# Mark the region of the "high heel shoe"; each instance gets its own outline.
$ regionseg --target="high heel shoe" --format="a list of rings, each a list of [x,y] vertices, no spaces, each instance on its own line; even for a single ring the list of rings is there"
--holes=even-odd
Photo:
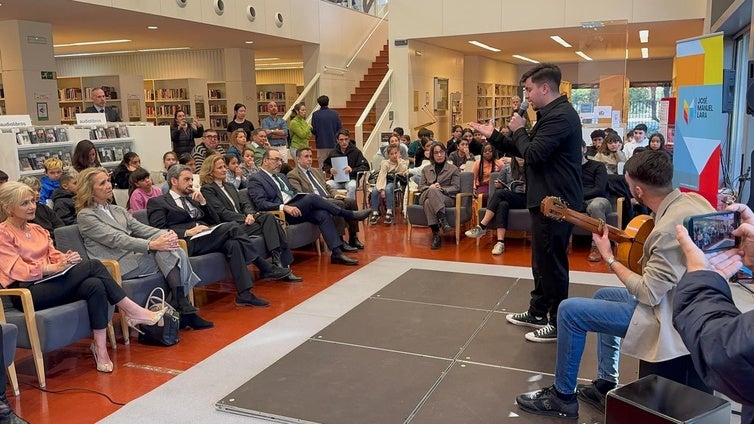
[[[166,312],[168,308],[164,308],[153,315],[151,319],[145,320],[140,320],[126,316],[126,322],[128,327],[132,328],[141,334],[145,334],[136,326],[142,324],[149,325],[153,325],[160,321]]]
[[[105,373],[113,373],[113,362],[105,363],[100,363],[99,360],[95,345],[94,343],[91,343],[90,348],[95,360],[97,371]]]

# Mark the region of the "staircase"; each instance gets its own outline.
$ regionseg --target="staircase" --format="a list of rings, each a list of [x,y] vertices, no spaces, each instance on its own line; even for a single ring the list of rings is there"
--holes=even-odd
[[[342,108],[331,108],[339,113],[344,129],[346,129],[352,134],[351,138],[355,139],[354,132],[356,123],[384,77],[388,71],[389,55],[387,43],[373,62],[367,73],[356,88],[354,92],[346,103],[346,107]],[[364,135],[364,141],[368,138],[376,123],[376,114],[373,109],[367,117],[363,125]],[[316,149],[314,138],[310,140],[311,149]],[[316,163],[320,161],[315,158]]]

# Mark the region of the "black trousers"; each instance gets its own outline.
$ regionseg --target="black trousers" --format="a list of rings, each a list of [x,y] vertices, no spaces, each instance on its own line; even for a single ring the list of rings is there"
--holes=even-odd
[[[288,267],[293,261],[293,256],[288,246],[287,235],[275,216],[266,212],[257,217],[254,223],[250,225],[240,224],[246,234],[252,236],[262,237],[265,243],[265,247],[268,254],[275,250],[279,250],[281,255],[281,264]]]
[[[507,229],[508,218],[510,209],[521,209],[526,207],[526,193],[517,193],[507,190],[497,189],[490,198],[486,208],[495,212],[495,218],[496,228],[500,228]]]
[[[222,224],[210,234],[196,239],[191,238],[187,240],[189,256],[219,252],[223,252],[228,259],[238,294],[250,290],[253,286],[253,279],[246,266],[252,263],[257,257],[248,236],[236,222],[227,222]]]
[[[321,197],[314,194],[308,194],[302,198],[289,204],[298,208],[301,212],[301,216],[295,217],[288,215],[285,218],[291,223],[309,222],[318,226],[326,243],[331,251],[341,247],[344,242],[338,233],[332,218],[334,216],[339,216],[348,219],[353,219],[353,212],[341,208]]]
[[[533,315],[541,317],[549,315],[549,324],[556,325],[558,305],[568,297],[569,277],[569,268],[567,252],[568,243],[572,230],[573,225],[564,221],[560,222],[544,216],[538,207],[529,209],[532,222],[532,269],[534,280],[534,288],[531,293],[529,313]]]
[[[23,287],[28,288],[34,301],[34,310],[42,310],[80,300],[86,300],[90,322],[92,329],[97,330],[106,328],[109,321],[108,312],[109,305],[114,305],[124,299],[126,295],[124,291],[111,276],[103,264],[98,260],[84,260],[74,266],[65,274],[37,284],[31,284],[23,282],[14,282],[10,287]],[[12,296],[11,301],[16,308],[23,310],[20,297]]]
[[[359,221],[355,220],[347,220],[338,216],[333,216],[333,220],[340,236],[344,236],[346,227],[348,228],[349,235],[352,239],[356,237],[359,230]],[[345,210],[354,211],[358,210],[357,200],[349,198],[337,199],[328,197],[326,200]]]

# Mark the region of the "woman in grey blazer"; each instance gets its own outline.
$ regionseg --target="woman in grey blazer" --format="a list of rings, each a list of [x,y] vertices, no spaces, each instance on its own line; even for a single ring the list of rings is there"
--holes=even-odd
[[[442,144],[435,142],[430,146],[430,164],[422,170],[421,177],[418,188],[421,193],[419,202],[423,207],[428,224],[433,234],[431,249],[439,249],[441,245],[440,229],[447,233],[453,230],[446,220],[445,207],[454,205],[454,197],[460,190],[460,170],[446,158],[447,152]]]
[[[183,321],[196,329],[212,327],[212,323],[203,320],[196,315],[198,310],[187,300],[187,294],[200,280],[193,271],[186,254],[178,245],[178,237],[174,232],[158,229],[141,223],[134,218],[122,207],[110,204],[112,197],[112,187],[105,168],[87,168],[78,175],[78,187],[76,199],[77,221],[88,255],[92,258],[118,260],[124,279],[161,272],[164,276],[171,293],[169,301],[183,316],[192,315],[191,323]]]

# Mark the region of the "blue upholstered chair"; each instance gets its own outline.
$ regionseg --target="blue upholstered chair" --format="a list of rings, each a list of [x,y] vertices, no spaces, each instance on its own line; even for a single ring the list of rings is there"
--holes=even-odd
[[[455,231],[456,244],[459,243],[463,224],[470,222],[474,218],[473,209],[474,198],[473,187],[474,174],[471,172],[460,172],[460,192],[456,194],[454,206],[446,207],[446,218]],[[413,226],[428,226],[423,206],[415,203],[418,198],[418,193],[410,190],[407,209],[406,210],[408,225],[408,237],[410,241]]]

